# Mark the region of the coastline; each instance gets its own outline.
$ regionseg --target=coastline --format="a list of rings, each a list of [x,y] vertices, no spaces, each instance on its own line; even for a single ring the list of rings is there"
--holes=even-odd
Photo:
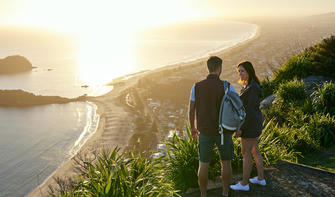
[[[187,87],[208,74],[204,66],[207,56],[200,59],[169,65],[142,73],[127,80],[120,79],[121,84],[118,84],[111,92],[99,97],[90,97],[88,100],[94,103],[98,106],[97,113],[101,116],[97,130],[93,135],[82,147],[80,153],[89,153],[95,149],[100,148],[114,147],[118,145],[123,145],[128,144],[132,131],[131,125],[124,125],[135,120],[130,118],[133,112],[126,109],[119,101],[119,96],[129,89],[139,87],[143,88],[144,84],[138,85],[139,81],[145,78],[149,78],[153,81],[156,80],[159,85],[167,83],[177,89],[181,89],[177,86],[182,82],[186,82]],[[237,85],[237,79],[235,79],[235,65],[242,59],[248,59],[255,63],[256,70],[262,73],[268,69],[275,69],[277,65],[266,65],[269,63],[263,60],[266,58],[269,59],[275,55],[282,46],[277,46],[270,42],[278,38],[278,42],[283,42],[278,37],[277,31],[280,26],[276,29],[271,29],[272,21],[261,21],[258,25],[259,29],[253,38],[249,39],[242,43],[237,44],[229,48],[210,54],[211,55],[216,55],[223,58],[224,71],[220,78],[225,78],[231,81],[233,85]],[[64,178],[73,176],[73,160],[71,159],[57,169],[52,177],[60,177]],[[35,189],[29,196],[43,196],[47,190],[49,184],[54,184],[51,176],[42,186]],[[282,58],[295,53],[295,49],[290,49],[289,54],[283,53],[279,53],[278,57]],[[299,34],[291,35],[290,39],[281,44],[289,43],[297,39]],[[308,38],[316,40],[319,35],[309,34]],[[183,95],[186,99],[180,101],[184,106],[188,99]],[[121,138],[118,133],[125,132],[128,132]],[[106,140],[106,136],[112,136],[117,137]],[[269,51],[261,50],[265,48],[268,50],[270,45],[272,50]],[[267,24],[268,26],[264,32],[262,31]],[[298,33],[300,31],[299,27],[296,27]],[[159,91],[164,91],[165,86]],[[124,118],[129,118],[125,123]],[[305,47],[310,43],[304,43]],[[163,122],[163,116],[159,121]],[[168,78],[172,76],[177,79]],[[181,91],[185,92],[185,88]],[[319,33],[324,35],[324,32]],[[112,82],[117,83],[118,81]]]

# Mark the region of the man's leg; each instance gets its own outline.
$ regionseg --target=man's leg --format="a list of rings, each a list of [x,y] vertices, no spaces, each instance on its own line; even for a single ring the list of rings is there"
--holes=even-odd
[[[228,196],[229,188],[229,186],[231,182],[232,172],[231,161],[234,155],[234,147],[232,139],[232,135],[226,134],[224,134],[224,143],[222,146],[221,142],[221,138],[219,135],[216,140],[216,145],[217,145],[221,161],[221,165],[222,185],[223,190],[222,193],[223,196]]]
[[[213,136],[206,136],[200,133],[199,138],[199,146],[198,144],[199,152],[199,162],[198,179],[198,183],[200,188],[201,194],[202,197],[206,197],[207,195],[208,172],[209,165],[213,151],[214,145],[214,140]]]
[[[201,197],[207,197],[207,191],[208,175],[208,171],[209,163],[205,163],[200,161],[199,163],[198,178],[198,182],[200,189],[201,193]]]
[[[222,183],[222,190],[223,188],[222,195],[224,196],[228,196],[229,188],[229,186],[231,182],[232,174],[231,161],[229,160],[221,160],[221,167]]]

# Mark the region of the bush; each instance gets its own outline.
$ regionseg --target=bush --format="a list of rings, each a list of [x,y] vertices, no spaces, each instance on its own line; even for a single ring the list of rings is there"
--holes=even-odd
[[[315,113],[314,115],[310,117],[310,123],[306,125],[308,126],[306,128],[307,131],[318,147],[329,147],[335,144],[335,118],[329,114],[325,115],[323,114]]]
[[[331,115],[335,115],[335,84],[334,84],[330,82],[328,83],[324,83],[322,87],[319,87],[317,91],[314,94],[313,104],[314,104],[316,110],[320,112],[326,113],[330,113]]]
[[[276,88],[278,85],[275,81],[271,80],[267,77],[265,77],[264,80],[261,81],[262,92],[263,94],[261,99],[263,100],[264,99],[274,93],[274,91],[278,88]]]
[[[275,80],[277,83],[281,83],[292,79],[295,78],[301,79],[309,75],[312,67],[312,63],[310,59],[310,53],[309,51],[305,51],[300,54],[292,57],[275,73]]]
[[[186,128],[188,136],[186,138],[182,138],[174,134],[172,141],[166,144],[168,156],[166,160],[167,160],[166,171],[169,179],[174,183],[174,187],[182,192],[186,191],[190,188],[194,188],[198,187],[198,178],[197,173],[199,165],[198,155],[198,146],[197,141],[194,140],[191,135],[191,131],[189,125]],[[213,180],[220,175],[220,167],[219,156],[217,150],[215,150],[212,159],[209,170],[209,179]]]
[[[280,84],[280,85],[276,93],[276,96],[285,103],[290,103],[299,104],[299,105],[303,104],[308,95],[305,89],[305,87],[302,81],[297,81],[299,80],[295,79],[292,81],[287,82]]]
[[[119,153],[119,149],[115,148],[111,153],[101,152],[96,161],[91,163],[85,162],[85,168],[79,177],[79,181],[72,190],[60,194],[60,196],[105,196],[123,196],[127,197],[134,196],[172,196],[176,195],[176,190],[174,190],[173,186],[165,177],[162,165],[156,160],[145,158],[139,154],[131,153],[127,156]],[[53,194],[53,196],[58,196],[58,194]]]
[[[263,156],[265,165],[270,166],[270,165],[274,165],[276,164],[278,160],[283,160],[296,161],[299,154],[299,152],[293,149],[290,149],[288,145],[287,147],[287,142],[289,142],[286,138],[291,135],[287,135],[288,133],[281,130],[279,126],[276,124],[274,120],[270,120],[265,126],[261,135],[259,139],[259,147],[260,151]]]

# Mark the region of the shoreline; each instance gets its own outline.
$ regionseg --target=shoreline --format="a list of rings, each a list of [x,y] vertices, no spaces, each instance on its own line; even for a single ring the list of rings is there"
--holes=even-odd
[[[96,108],[91,110],[94,111],[95,115],[96,118],[97,116],[97,125],[93,132],[89,133],[87,137],[83,140],[84,142],[80,147],[79,145],[79,149],[76,150],[75,145],[69,151],[69,153],[71,156],[63,162],[48,176],[43,180],[43,182],[24,196],[28,196],[34,191],[45,184],[48,180],[52,178],[60,168],[65,167],[66,167],[66,163],[67,163],[79,153],[81,149],[94,134],[98,131],[100,124],[100,113],[102,113],[101,111],[103,108],[99,110],[99,107],[97,103],[95,103],[88,101],[84,101],[86,102],[90,105],[93,105],[94,108]],[[84,102],[82,101],[76,101],[79,102]],[[77,140],[79,140],[78,138]]]
[[[167,68],[177,64],[189,64],[196,61],[200,61],[207,58],[212,55],[214,54],[218,54],[222,53],[226,50],[229,50],[236,46],[242,45],[251,40],[252,40],[258,36],[260,32],[260,26],[256,24],[243,22],[239,21],[230,21],[228,22],[241,23],[255,26],[255,28],[253,32],[246,38],[241,39],[236,41],[231,45],[227,46],[221,46],[204,51],[202,55],[197,56],[193,55],[187,58],[183,59],[173,62],[159,66],[156,68],[151,70],[156,70],[162,68]]]
[[[92,133],[92,134],[85,142],[75,154],[62,164],[49,176],[38,186],[25,196],[38,196],[40,192],[40,189],[46,187],[48,182],[56,175],[58,175],[58,171],[66,171],[70,170],[72,163],[72,159],[82,152],[87,148],[89,142],[94,140],[91,138],[96,138],[98,134],[104,130],[105,126],[105,121],[104,112],[106,111],[106,107],[100,102],[94,99],[112,94],[115,91],[113,87],[113,90],[103,95],[95,97],[88,97],[89,99],[87,101],[92,103],[97,106],[96,112],[99,116],[98,124],[96,128],[96,131]],[[172,69],[176,66],[180,66],[180,64],[184,65],[187,64],[191,64],[195,62],[201,62],[205,60],[210,56],[217,53],[222,53],[235,47],[242,46],[253,40],[258,38],[260,35],[260,26],[256,24],[250,24],[256,26],[255,32],[251,36],[244,40],[237,42],[231,46],[212,51],[207,53],[202,57],[196,59],[192,59],[162,66],[155,69],[137,72],[125,75],[117,78],[113,80],[107,84],[121,83],[119,82],[127,83],[128,79],[132,79],[134,77],[140,78],[148,73],[153,73],[162,71],[168,69]],[[134,87],[129,85],[128,85],[130,87]],[[92,99],[89,98],[94,98]]]
[[[165,71],[163,70],[171,69],[182,66],[187,66],[192,64],[196,64],[205,61],[208,57],[213,56],[219,56],[222,54],[234,49],[245,45],[252,41],[257,39],[261,34],[262,29],[260,25],[251,23],[247,24],[255,25],[256,27],[255,31],[251,36],[244,40],[240,41],[237,42],[230,46],[217,49],[210,50],[200,57],[196,58],[192,58],[185,60],[177,61],[177,62],[164,65],[158,67],[158,68],[146,70],[147,73],[158,72]],[[240,22],[242,21],[233,21],[236,22]],[[243,23],[247,23],[248,22],[241,22]],[[138,72],[141,73],[142,71]],[[118,78],[123,78],[121,77],[120,77]]]

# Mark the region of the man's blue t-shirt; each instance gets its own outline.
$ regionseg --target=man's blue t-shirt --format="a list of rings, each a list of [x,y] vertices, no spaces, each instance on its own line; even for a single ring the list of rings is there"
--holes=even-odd
[[[195,101],[195,84],[192,88],[190,97],[190,101],[196,102]],[[235,92],[236,94],[236,92],[232,84],[230,84],[230,91]]]

